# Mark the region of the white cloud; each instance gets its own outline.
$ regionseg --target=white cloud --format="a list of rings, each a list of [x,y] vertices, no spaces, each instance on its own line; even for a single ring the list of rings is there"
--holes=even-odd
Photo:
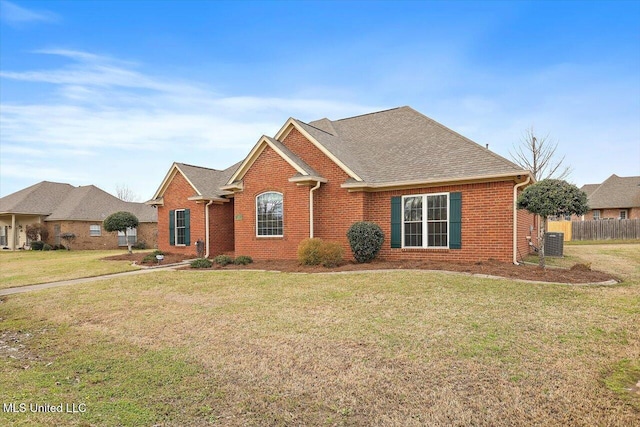
[[[5,0],[0,1],[0,20],[14,26],[20,26],[26,24],[38,22],[55,22],[59,20],[59,16],[53,12],[41,10],[33,10],[27,9]]]
[[[224,97],[206,85],[146,74],[137,64],[86,52],[52,49],[35,52],[69,59],[71,63],[55,69],[0,72],[3,84],[18,81],[38,84],[38,92],[20,99],[5,101],[0,112],[0,144],[3,148],[2,176],[21,177],[31,176],[33,180],[52,180],[50,174],[78,185],[95,184],[109,190],[115,181],[123,181],[128,174],[131,188],[143,197],[151,195],[162,178],[150,178],[149,170],[159,168],[162,176],[173,160],[219,168],[227,167],[244,157],[262,134],[274,135],[290,115],[306,120],[319,119],[318,113],[337,118],[373,111],[376,107],[314,98],[246,97]],[[74,160],[73,173],[62,174],[57,165]],[[40,159],[37,163],[25,165],[24,157]],[[1,188],[4,195],[21,188]],[[28,166],[29,174],[22,173]]]

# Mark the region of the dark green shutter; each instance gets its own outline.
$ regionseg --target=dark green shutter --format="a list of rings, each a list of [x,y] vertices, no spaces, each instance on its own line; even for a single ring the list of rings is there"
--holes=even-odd
[[[175,212],[174,210],[170,210],[169,215],[169,242],[171,246],[175,245]]]
[[[401,248],[402,238],[402,197],[398,196],[394,197],[391,197],[391,238],[390,240],[391,248]]]
[[[450,219],[449,224],[450,224],[449,247],[451,249],[461,249],[461,227],[462,223],[461,192],[452,192],[450,195]]]
[[[185,230],[185,237],[184,242],[185,246],[189,246],[190,244],[190,210],[185,208],[184,212]]]

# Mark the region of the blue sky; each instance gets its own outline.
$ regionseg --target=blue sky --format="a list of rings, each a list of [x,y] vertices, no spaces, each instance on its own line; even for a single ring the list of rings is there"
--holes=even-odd
[[[64,1],[0,1],[0,193],[1,197],[44,179],[78,185],[94,184],[113,194],[119,184],[131,188],[141,201],[150,199],[174,161],[222,169],[242,159],[263,134],[273,136],[290,116],[308,122],[323,117],[334,119],[408,105],[507,158],[528,127],[558,142],[558,152],[574,170],[568,180],[578,185],[600,182],[615,173],[621,176],[640,175],[640,2],[363,2]]]

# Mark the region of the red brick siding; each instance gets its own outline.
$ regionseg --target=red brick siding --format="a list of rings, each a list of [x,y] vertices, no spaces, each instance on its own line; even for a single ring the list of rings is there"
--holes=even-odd
[[[309,187],[296,185],[287,180],[297,172],[287,162],[268,146],[256,160],[244,176],[244,190],[236,194],[234,199],[235,217],[235,255],[248,255],[256,259],[297,259],[297,247],[301,241],[309,236]],[[256,227],[255,202],[258,195],[268,191],[275,191],[283,194],[283,237],[256,237]]]
[[[288,148],[313,168],[323,177],[327,179],[314,193],[314,236],[326,240],[340,242],[345,249],[345,253],[350,254],[350,248],[346,236],[347,229],[355,222],[360,221],[364,218],[364,209],[365,193],[359,192],[350,193],[339,186],[350,177],[344,171],[301,134],[297,129],[293,129],[286,137],[283,142]]]
[[[196,255],[196,241],[200,239],[205,240],[205,203],[198,203],[194,201],[189,201],[188,198],[194,195],[195,191],[187,181],[182,174],[178,172],[171,181],[166,190],[163,196],[164,205],[158,207],[158,248],[166,252]],[[178,209],[190,209],[190,246],[180,246],[170,245],[169,232],[169,211]]]
[[[640,219],[640,208],[627,208],[629,209],[621,208],[616,208],[614,209],[600,209],[600,218],[611,218],[618,219],[620,216],[620,211],[625,210],[627,211],[627,219]],[[583,219],[588,220],[593,220],[593,210],[591,210],[586,213]],[[579,220],[582,218],[574,218],[574,220]]]
[[[234,251],[234,201],[232,198],[229,203],[217,204],[213,204],[209,207],[210,211],[210,257],[225,253],[229,253]]]
[[[365,220],[376,222],[382,229],[385,235],[385,241],[379,257],[386,259],[421,259],[467,261],[494,259],[506,262],[512,262],[513,234],[513,182],[499,182],[446,186],[418,189],[368,193]],[[416,194],[443,193],[441,192],[462,192],[462,248],[453,250],[445,249],[391,249],[390,244],[390,200],[392,196]]]
[[[60,233],[71,233],[75,234],[76,238],[69,246],[74,250],[92,250],[115,249],[121,249],[127,247],[118,246],[118,237],[117,232],[109,232],[105,231],[102,222],[98,221],[49,221],[44,223],[49,231],[49,237],[46,242],[52,245],[55,244],[55,238],[54,225],[60,225]],[[137,242],[144,241],[147,248],[155,248],[157,241],[157,223],[140,223],[137,229]],[[100,225],[101,229],[101,236],[90,236],[90,225]],[[67,246],[67,242],[61,238],[60,244]]]
[[[535,225],[535,216],[523,209],[517,211],[518,226],[517,245],[517,260],[520,261],[530,253],[533,252],[528,239],[527,241],[527,236],[531,236],[531,241],[534,245],[538,246],[537,239],[538,231]]]

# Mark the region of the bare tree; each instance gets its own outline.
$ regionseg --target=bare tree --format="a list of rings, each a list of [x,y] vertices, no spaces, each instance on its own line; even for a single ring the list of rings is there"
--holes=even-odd
[[[124,201],[129,202],[134,202],[139,200],[138,195],[125,184],[116,184],[116,197]]]
[[[571,167],[563,165],[565,158],[564,156],[556,162],[555,155],[559,143],[550,140],[548,135],[541,138],[536,137],[533,126],[525,131],[520,143],[514,147],[514,152],[509,152],[515,163],[523,168],[531,171],[537,181],[549,178],[564,180],[572,171]]]

